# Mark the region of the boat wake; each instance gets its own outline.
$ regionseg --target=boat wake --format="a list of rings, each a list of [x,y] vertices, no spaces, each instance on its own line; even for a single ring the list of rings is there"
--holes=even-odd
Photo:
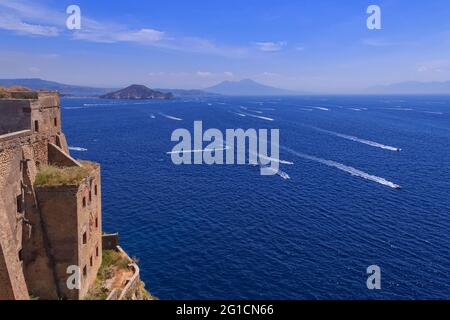
[[[168,115],[167,115],[163,113],[159,113],[160,115],[168,119],[169,119],[177,121],[182,121],[183,119]]]
[[[289,161],[281,160],[274,158],[273,158],[260,154],[257,156],[261,159],[262,159],[273,162],[280,163],[278,164],[294,165],[294,163]]]
[[[339,137],[345,139],[352,141],[357,142],[368,145],[374,147],[380,148],[386,150],[398,152],[401,151],[401,148],[386,145],[376,142],[364,139],[359,138],[354,136],[343,134],[336,132],[323,129],[315,127],[310,127],[319,132],[325,133]]]
[[[285,180],[289,180],[291,179],[289,175],[285,172],[279,169],[269,168],[271,167],[266,167],[266,169],[271,171]]]
[[[372,175],[360,170],[337,162],[320,158],[313,156],[301,153],[286,147],[281,148],[292,154],[302,158],[308,160],[323,164],[327,166],[336,168],[342,171],[350,174],[353,176],[362,178],[367,180],[372,181],[391,188],[400,190],[401,186],[385,179],[377,176]]]
[[[79,147],[69,147],[69,150],[74,151],[80,152],[84,152],[88,151],[88,149]]]
[[[268,121],[276,121],[272,118],[271,118],[263,116],[255,115],[247,113],[245,113],[245,115],[251,117],[260,119]]]

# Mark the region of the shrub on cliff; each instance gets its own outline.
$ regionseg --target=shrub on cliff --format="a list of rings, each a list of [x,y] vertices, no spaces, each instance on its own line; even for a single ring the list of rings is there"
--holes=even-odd
[[[53,166],[47,165],[49,166],[42,166],[36,176],[35,185],[38,186],[66,185],[78,185],[82,180],[88,176],[90,172],[88,169],[81,167],[59,167]]]

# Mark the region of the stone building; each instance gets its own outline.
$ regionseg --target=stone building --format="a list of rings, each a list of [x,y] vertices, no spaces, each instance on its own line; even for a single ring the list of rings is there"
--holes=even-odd
[[[61,129],[61,119],[59,94],[52,92],[11,92],[8,98],[0,98],[0,299],[29,299],[30,295],[45,299],[81,299],[87,295],[90,285],[94,282],[102,260],[102,221],[100,168],[98,164],[73,159],[70,155],[65,137]],[[75,275],[76,288],[68,287],[68,280]]]

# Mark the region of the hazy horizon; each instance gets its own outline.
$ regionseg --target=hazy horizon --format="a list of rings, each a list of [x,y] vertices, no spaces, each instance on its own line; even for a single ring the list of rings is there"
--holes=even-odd
[[[156,2],[134,1],[121,2],[80,0],[76,3],[81,9],[81,30],[68,30],[66,26],[68,1],[0,0],[0,34],[2,38],[0,57],[1,78],[38,78],[70,84],[96,87],[119,88],[134,83],[143,84],[153,88],[202,89],[226,80],[235,81],[249,78],[266,85],[293,91],[324,93],[345,93],[358,92],[368,87],[408,81],[450,81],[450,21],[450,2],[441,0],[421,3],[402,0],[370,2],[359,0],[336,3],[330,0],[318,1],[283,1],[275,3],[268,1],[227,2],[221,1],[199,1],[192,3],[177,1]],[[376,3],[381,9],[382,30],[369,30],[366,25],[367,7]]]

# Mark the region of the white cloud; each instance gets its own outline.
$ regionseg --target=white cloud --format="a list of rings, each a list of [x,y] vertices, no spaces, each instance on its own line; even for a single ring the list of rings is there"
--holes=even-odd
[[[397,46],[408,45],[413,45],[417,44],[415,42],[397,41],[391,41],[386,39],[380,38],[367,38],[362,40],[362,43],[368,46],[379,47]]]
[[[287,45],[287,43],[285,42],[256,42],[255,44],[257,48],[261,51],[268,52],[274,52],[282,50],[283,47]]]
[[[227,71],[223,73],[225,74],[224,75],[228,77],[233,77],[234,76],[233,72]]]
[[[37,24],[33,24],[21,21],[18,17],[11,15],[4,14],[0,14],[0,29],[14,31],[20,34],[26,34],[44,36],[53,37],[59,35],[59,29],[53,26],[48,26]]]
[[[189,36],[173,37],[168,35],[163,31],[147,27],[138,29],[110,22],[97,21],[86,16],[82,13],[82,30],[68,31],[65,26],[67,16],[64,11],[55,10],[35,3],[28,0],[0,0],[0,12],[9,12],[8,15],[0,13],[0,29],[15,31],[17,33],[22,34],[48,36],[68,36],[76,40],[105,43],[131,42],[155,47],[187,52],[217,55],[228,57],[241,57],[247,54],[248,49],[238,47],[219,45],[206,39]]]
[[[142,29],[138,31],[133,31],[129,32],[119,33],[116,37],[118,41],[125,41],[143,43],[150,42],[154,42],[161,41],[164,37],[164,32],[152,29]]]
[[[439,59],[441,60],[433,60],[419,63],[417,69],[417,71],[421,73],[430,72],[434,72],[441,73],[445,71],[443,70],[449,68],[450,62],[447,60]]]
[[[210,77],[214,75],[210,72],[206,71],[197,71],[196,75],[200,77]]]
[[[166,73],[164,72],[150,72],[147,74],[151,77],[157,77],[166,75]]]
[[[279,77],[280,75],[276,73],[270,72],[266,72],[268,71],[264,72],[261,74],[261,75],[265,77]]]
[[[39,68],[35,67],[30,67],[28,70],[29,72],[33,74],[37,74],[40,73],[41,70]]]

